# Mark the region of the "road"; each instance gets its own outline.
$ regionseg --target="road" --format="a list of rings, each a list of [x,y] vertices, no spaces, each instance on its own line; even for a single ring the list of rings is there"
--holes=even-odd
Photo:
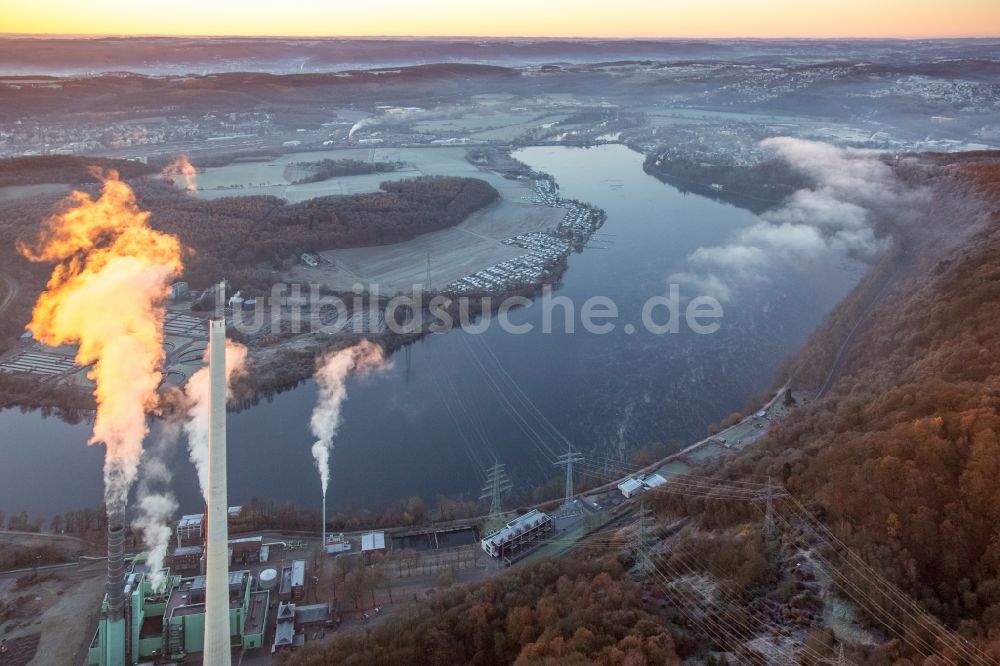
[[[846,357],[846,353],[854,342],[854,337],[871,313],[889,291],[889,287],[894,283],[906,264],[906,249],[901,251],[897,265],[874,298],[860,315],[842,343],[828,372],[825,382],[817,394],[816,399],[824,397],[832,387],[839,375]]]

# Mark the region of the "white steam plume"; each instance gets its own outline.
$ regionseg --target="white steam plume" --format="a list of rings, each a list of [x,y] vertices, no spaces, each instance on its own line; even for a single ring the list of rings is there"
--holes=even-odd
[[[770,268],[779,264],[806,265],[832,255],[848,255],[866,259],[884,249],[885,241],[876,238],[871,218],[873,213],[892,207],[900,207],[921,199],[924,194],[905,187],[897,178],[892,168],[881,160],[878,152],[837,147],[822,143],[784,137],[766,139],[761,146],[784,160],[815,182],[813,187],[799,190],[787,198],[780,206],[761,215],[759,222],[739,232],[732,241],[724,245],[700,248],[688,257],[689,270],[671,276],[670,281],[692,284],[704,293],[728,301],[740,286],[748,286],[767,281]]]
[[[192,374],[185,387],[185,400],[187,407],[186,420],[183,427],[187,437],[189,455],[197,470],[200,488],[207,502],[208,476],[208,463],[209,399],[210,390],[209,379],[209,369],[207,365]],[[244,345],[227,339],[225,350],[225,369],[227,388],[227,400],[231,395],[232,380],[246,371],[245,366],[247,349]],[[206,361],[208,357],[208,349],[206,348]]]
[[[176,424],[165,421],[162,431],[152,445],[144,451],[140,471],[140,477],[136,495],[139,514],[132,525],[142,532],[144,543],[148,551],[149,581],[155,591],[162,591],[166,580],[164,562],[172,534],[169,523],[178,507],[175,497],[169,487],[173,475],[165,462],[179,439],[179,429]]]
[[[319,394],[317,404],[313,411],[310,423],[312,432],[318,438],[312,447],[312,453],[316,461],[325,498],[330,478],[329,460],[333,440],[341,423],[341,406],[346,396],[346,377],[351,374],[364,374],[373,369],[385,367],[386,361],[381,347],[368,341],[363,341],[357,345],[328,354],[321,359],[314,377],[319,389]]]
[[[351,128],[348,135],[348,138],[352,138],[355,133],[359,130],[367,126],[379,124],[375,118],[365,118],[361,120],[356,122]]]

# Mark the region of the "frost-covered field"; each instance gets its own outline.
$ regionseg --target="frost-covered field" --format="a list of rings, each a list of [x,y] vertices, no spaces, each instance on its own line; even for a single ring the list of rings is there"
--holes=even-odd
[[[322,196],[353,194],[377,191],[381,182],[427,175],[463,176],[480,178],[489,182],[499,190],[510,187],[511,182],[494,173],[482,170],[466,161],[464,147],[419,148],[355,148],[288,154],[267,162],[240,163],[204,169],[198,173],[198,197],[215,198],[233,196],[271,195],[280,197],[294,203]],[[339,177],[316,183],[292,185],[286,177],[286,167],[291,163],[319,161],[325,159],[339,160],[348,159],[367,161],[404,162],[410,165],[402,170],[390,173]],[[175,181],[179,187],[183,187],[182,178]]]

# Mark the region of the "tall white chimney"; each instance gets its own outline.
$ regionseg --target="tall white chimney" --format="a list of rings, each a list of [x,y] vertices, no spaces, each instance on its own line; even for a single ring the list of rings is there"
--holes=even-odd
[[[228,518],[226,438],[225,319],[211,320],[209,327],[210,402],[209,417],[208,528],[206,560],[206,609],[203,663],[207,666],[231,666],[229,591]]]

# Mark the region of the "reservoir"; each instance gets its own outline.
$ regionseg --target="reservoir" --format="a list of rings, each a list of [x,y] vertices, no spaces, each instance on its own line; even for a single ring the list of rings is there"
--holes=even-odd
[[[717,333],[699,335],[682,325],[677,333],[656,334],[643,327],[640,314],[647,299],[669,293],[671,275],[687,270],[687,257],[699,248],[718,245],[759,220],[751,212],[666,186],[642,171],[643,156],[619,144],[591,148],[531,147],[517,151],[514,157],[555,178],[562,197],[584,201],[607,211],[607,221],[582,252],[570,255],[568,271],[552,293],[576,307],[575,331],[566,331],[558,308],[553,332],[542,332],[543,309],[541,301],[510,311],[511,324],[531,324],[533,331],[515,336],[493,322],[482,334],[457,330],[427,337],[394,355],[392,367],[368,378],[351,380],[331,461],[330,510],[378,509],[416,495],[432,505],[437,497],[478,498],[486,469],[495,459],[505,464],[516,491],[525,492],[563,473],[552,461],[570,442],[594,464],[627,456],[629,452],[654,442],[690,443],[703,437],[709,424],[720,421],[772,386],[779,368],[863,274],[863,265],[843,259],[797,266],[793,271],[741,286],[736,297],[726,302]],[[10,472],[0,491],[0,507],[8,514],[24,511],[40,517],[101,503],[103,447],[88,447],[89,423],[68,424],[38,412],[0,411],[0,467]],[[229,492],[231,504],[247,503],[252,497],[319,508],[320,486],[310,449],[309,417],[316,397],[314,384],[309,381],[229,417]],[[180,441],[173,452],[174,488],[183,512],[202,508],[194,470]],[[594,295],[614,301],[619,315],[610,334],[589,333],[580,324],[580,308]],[[684,282],[677,285],[683,302],[702,294]]]

